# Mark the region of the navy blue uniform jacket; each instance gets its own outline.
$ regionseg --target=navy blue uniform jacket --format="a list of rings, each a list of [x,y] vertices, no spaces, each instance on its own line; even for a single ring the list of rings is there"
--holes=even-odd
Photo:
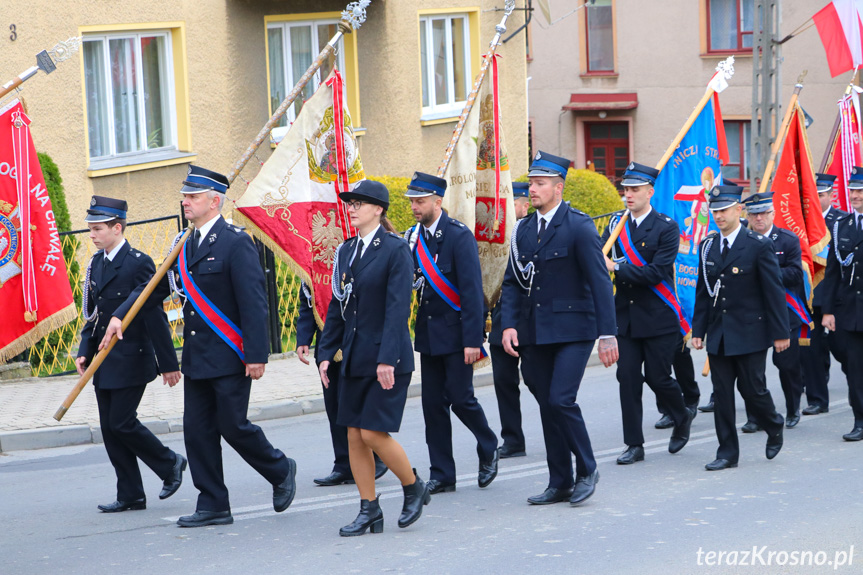
[[[618,331],[620,335],[635,338],[645,338],[679,332],[680,328],[677,314],[650,288],[665,280],[672,290],[676,289],[674,276],[675,262],[680,243],[679,228],[674,220],[652,209],[638,227],[629,233],[632,243],[647,265],[641,266],[621,261],[615,275],[616,292],[615,303]],[[612,249],[613,260],[624,256],[619,239]],[[610,227],[606,227],[602,237],[603,246],[610,235]],[[631,231],[631,220],[626,223]]]
[[[779,264],[782,282],[784,288],[794,294],[808,307],[804,284],[804,273],[801,261],[802,255],[799,238],[792,232],[774,225],[769,237],[773,242],[776,257]],[[790,329],[794,329],[805,323],[787,305]]]
[[[836,329],[859,332],[863,330],[863,283],[863,250],[859,250],[863,242],[863,235],[856,230],[854,211],[852,214],[843,216],[837,219],[835,225],[828,231],[836,237],[831,241],[824,281],[824,298],[822,304],[822,313],[835,315]],[[836,248],[838,244],[839,257],[844,260],[853,252],[854,258],[851,265],[842,267],[836,257]]]
[[[435,356],[461,352],[465,347],[480,348],[484,339],[484,302],[481,271],[477,243],[473,233],[462,223],[449,217],[446,212],[442,212],[434,235],[427,243],[432,257],[436,257],[439,270],[460,292],[461,311],[454,310],[432,287],[426,278],[417,313],[415,329],[415,350],[421,353]],[[415,250],[414,259],[417,277],[421,275]],[[419,248],[419,240],[415,249]],[[420,233],[424,233],[422,226]]]
[[[350,377],[376,377],[378,364],[394,365],[396,375],[414,371],[414,359],[408,324],[411,308],[413,267],[408,243],[399,236],[386,232],[381,226],[363,255],[351,270],[350,261],[356,249],[358,238],[354,237],[343,243],[338,254],[339,271],[346,286],[353,278],[353,290],[343,315],[340,301],[333,296],[329,306],[324,328],[318,347],[318,360],[332,362],[338,350],[343,350],[342,375]]]
[[[239,328],[243,336],[245,363],[266,363],[268,358],[268,314],[264,273],[260,264],[258,252],[251,237],[240,228],[229,224],[220,216],[198,248],[194,257],[188,259],[189,270],[200,291],[227,317]],[[245,365],[233,349],[224,342],[195,310],[190,301],[186,301],[183,308],[184,324],[184,343],[182,357],[182,374],[195,379],[206,379],[245,372]],[[162,279],[147,302],[148,307],[160,304],[170,292],[167,276]],[[124,317],[146,284],[141,284],[112,315],[120,318]],[[188,255],[191,243],[187,241],[184,248]]]
[[[501,329],[517,328],[519,345],[550,344],[594,340],[601,335],[617,335],[612,283],[602,254],[599,236],[590,217],[561,202],[543,237],[541,245],[537,244],[538,225],[536,212],[520,220],[516,231],[519,260],[522,264],[534,262],[536,273],[530,294],[519,286],[511,258],[506,271],[502,289],[501,308]]]
[[[168,320],[161,306],[156,306],[142,311],[130,325],[124,334],[124,339],[118,342],[96,372],[94,378],[94,386],[103,389],[116,389],[144,385],[153,380],[160,373],[175,371],[179,369]],[[142,282],[146,283],[156,270],[153,261],[148,255],[134,249],[127,240],[107,267],[103,269],[104,251],[99,251],[94,255],[91,265],[90,285],[83,287],[89,290],[89,301],[98,308],[98,315],[94,320],[86,323],[82,331],[78,357],[86,357],[88,364],[94,357],[113,313]]]
[[[699,246],[699,268],[696,291],[692,337],[705,339],[708,353],[718,354],[721,340],[725,346],[723,355],[730,356],[747,354],[769,349],[777,339],[788,339],[790,330],[780,270],[771,239],[742,228],[724,260],[720,253],[721,235],[715,232],[709,235]],[[705,284],[705,270],[711,290],[718,279],[723,283],[715,303]],[[710,238],[713,240],[704,264],[702,255]]]

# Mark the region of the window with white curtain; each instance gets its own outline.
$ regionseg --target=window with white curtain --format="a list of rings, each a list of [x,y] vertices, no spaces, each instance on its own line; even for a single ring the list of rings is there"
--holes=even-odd
[[[83,49],[89,152],[90,161],[128,157],[177,148],[176,119],[170,31],[148,31],[139,33],[124,33],[84,36]]]
[[[422,88],[422,120],[430,120],[458,116],[464,106],[471,88],[472,78],[470,55],[470,30],[468,14],[454,14],[450,15],[429,15],[420,17],[420,45]]]
[[[270,108],[273,113],[310,66],[338,29],[338,19],[320,20],[270,22],[267,27],[268,60],[269,64]],[[335,64],[344,75],[345,70],[344,57],[344,41],[340,38],[335,55],[331,53],[278,123],[272,132],[272,139],[277,142],[281,140],[291,124],[295,120],[305,101],[310,98],[332,71]]]

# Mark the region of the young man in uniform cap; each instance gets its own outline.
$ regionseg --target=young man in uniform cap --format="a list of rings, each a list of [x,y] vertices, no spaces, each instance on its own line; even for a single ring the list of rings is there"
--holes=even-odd
[[[773,363],[778,369],[786,406],[786,428],[794,428],[800,421],[800,402],[803,390],[803,374],[801,365],[799,340],[802,326],[808,326],[808,308],[804,285],[804,274],[802,264],[802,253],[799,239],[794,233],[774,225],[773,192],[750,195],[744,202],[748,215],[749,225],[753,231],[771,239],[780,269],[782,283],[786,293],[786,298],[793,302],[795,306],[788,305],[790,347],[782,353],[773,353]],[[759,430],[757,423],[748,413],[747,422],[743,427],[743,432],[753,432]]]
[[[254,243],[241,228],[228,224],[220,215],[229,183],[224,175],[191,165],[182,189],[184,215],[196,228],[185,244],[177,265],[186,299],[183,310],[184,326],[182,369],[184,376],[184,436],[193,482],[200,492],[194,515],[180,517],[178,524],[184,528],[233,523],[227,488],[224,481],[221,447],[222,438],[273,486],[273,506],[278,513],[288,508],[295,494],[296,463],[272,446],[261,429],[249,421],[247,415],[252,380],[262,378],[268,357],[267,319],[268,315],[264,275]],[[144,288],[142,283],[115,312],[101,345],[106,345],[114,334],[121,338],[121,321]],[[172,281],[167,275],[157,286],[146,305],[156,305],[170,294]],[[219,321],[217,314],[226,317],[230,322]]]
[[[525,456],[526,452],[520,407],[519,377],[519,358],[509,355],[503,348],[500,309],[500,300],[492,310],[492,324],[488,339],[493,372],[493,380],[501,424],[501,436],[503,443],[499,450],[500,459]],[[518,221],[527,216],[529,209],[529,184],[525,182],[513,182],[513,192],[515,216]]]
[[[681,321],[675,308],[680,309],[675,293],[675,261],[680,243],[679,228],[675,221],[653,209],[650,204],[659,170],[632,161],[623,175],[624,196],[629,218],[612,249],[612,259],[605,257],[606,268],[615,274],[615,306],[620,357],[617,365],[624,440],[627,447],[617,460],[618,464],[625,465],[644,460],[642,420],[643,412],[642,395],[644,382],[648,384],[673,420],[674,428],[667,450],[673,454],[679,452],[689,440],[692,413],[686,407],[680,387],[671,374],[676,344],[681,340]],[[601,243],[605,243],[622,215],[621,211],[604,231]]]
[[[582,503],[593,494],[599,475],[581,409],[576,400],[585,368],[598,336],[600,360],[608,367],[618,360],[613,290],[596,229],[589,217],[563,203],[562,196],[569,160],[539,151],[529,170],[531,204],[537,211],[518,222],[512,234],[510,257],[502,288],[501,319],[503,348],[511,355],[522,358],[523,375],[539,404],[550,476],[548,487],[542,494],[528,498],[528,503],[540,505],[569,501],[572,506]],[[573,477],[572,454],[576,456],[576,471]]]
[[[415,330],[415,350],[421,354],[422,401],[431,468],[429,485],[430,493],[455,491],[456,470],[452,452],[451,409],[476,437],[479,460],[478,483],[481,488],[487,487],[497,475],[499,455],[497,437],[488,424],[484,411],[474,395],[473,381],[473,364],[480,358],[484,335],[482,276],[476,239],[471,231],[460,222],[448,216],[441,206],[446,187],[446,180],[427,174],[415,172],[406,191],[417,226],[409,230],[409,240],[414,256],[418,286],[418,305]]]
[[[830,230],[832,236],[824,281],[824,298],[822,304],[822,325],[830,331],[839,331],[845,342],[843,370],[846,374],[849,389],[848,396],[854,419],[852,431],[842,436],[847,441],[863,441],[863,295],[863,279],[863,268],[857,260],[857,254],[863,241],[863,167],[854,166],[848,184],[850,203],[853,210],[850,214],[838,218]]]
[[[790,345],[788,320],[780,270],[770,239],[742,227],[740,222],[742,186],[716,186],[710,191],[709,208],[720,231],[709,234],[699,246],[699,265],[691,342],[695,349],[707,348],[714,391],[714,419],[719,446],[715,460],[704,467],[710,472],[738,466],[739,446],[735,420],[735,383],[756,421],[768,434],[765,453],[768,460],[777,456],[783,444],[783,418],[777,413],[770,393],[766,387],[765,369],[767,349],[772,345],[777,353],[785,351]]]
[[[824,296],[824,282],[822,281],[814,288],[812,296],[812,319],[815,325],[810,336],[810,345],[801,347],[801,362],[803,369],[808,406],[802,410],[802,415],[814,415],[829,412],[829,396],[828,386],[831,351],[840,363],[844,363],[845,356],[842,352],[845,337],[841,337],[835,332],[828,332],[822,325],[823,313],[822,308]],[[849,214],[832,206],[833,191],[836,175],[816,173],[816,183],[820,205],[828,232],[833,233],[833,228],[837,219]]]
[[[161,373],[165,384],[174,387],[181,377],[167,317],[160,306],[143,311],[130,325],[123,341],[119,341],[94,374],[94,385],[104,446],[117,475],[117,500],[97,508],[107,513],[146,509],[146,499],[141,475],[137,460],[141,459],[164,482],[159,499],[167,499],[179,489],[187,462],[186,458],[165,446],[137,419],[137,409],[148,383]],[[139,284],[146,281],[155,271],[154,262],[149,256],[133,248],[124,238],[127,210],[127,201],[93,195],[85,220],[90,230],[90,237],[98,251],[88,264],[84,289],[83,313],[87,322],[82,331],[76,364],[77,372],[82,375],[96,354],[98,345],[114,311]]]

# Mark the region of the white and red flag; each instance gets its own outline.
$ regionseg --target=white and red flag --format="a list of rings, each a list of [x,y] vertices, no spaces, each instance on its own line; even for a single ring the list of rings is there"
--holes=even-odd
[[[863,14],[863,0],[833,0],[815,14],[813,19],[825,49],[830,73],[834,77],[863,65]]]

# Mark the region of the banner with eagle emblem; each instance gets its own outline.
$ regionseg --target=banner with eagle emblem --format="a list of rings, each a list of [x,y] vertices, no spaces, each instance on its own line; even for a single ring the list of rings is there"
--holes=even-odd
[[[482,271],[485,303],[490,311],[500,297],[502,283],[507,264],[510,235],[515,222],[512,188],[512,179],[502,129],[497,68],[497,56],[493,56],[489,68],[489,74],[479,90],[476,102],[470,112],[444,177],[449,187],[442,203],[449,215],[473,229],[477,240]]]
[[[338,192],[350,190],[365,177],[349,112],[344,102],[344,88],[339,70],[335,70],[304,105],[296,120],[245,192],[235,203],[234,217],[285,261],[311,290],[317,323],[321,328],[332,295],[331,280],[333,259],[337,246],[357,231],[351,227],[345,204],[338,197]]]

